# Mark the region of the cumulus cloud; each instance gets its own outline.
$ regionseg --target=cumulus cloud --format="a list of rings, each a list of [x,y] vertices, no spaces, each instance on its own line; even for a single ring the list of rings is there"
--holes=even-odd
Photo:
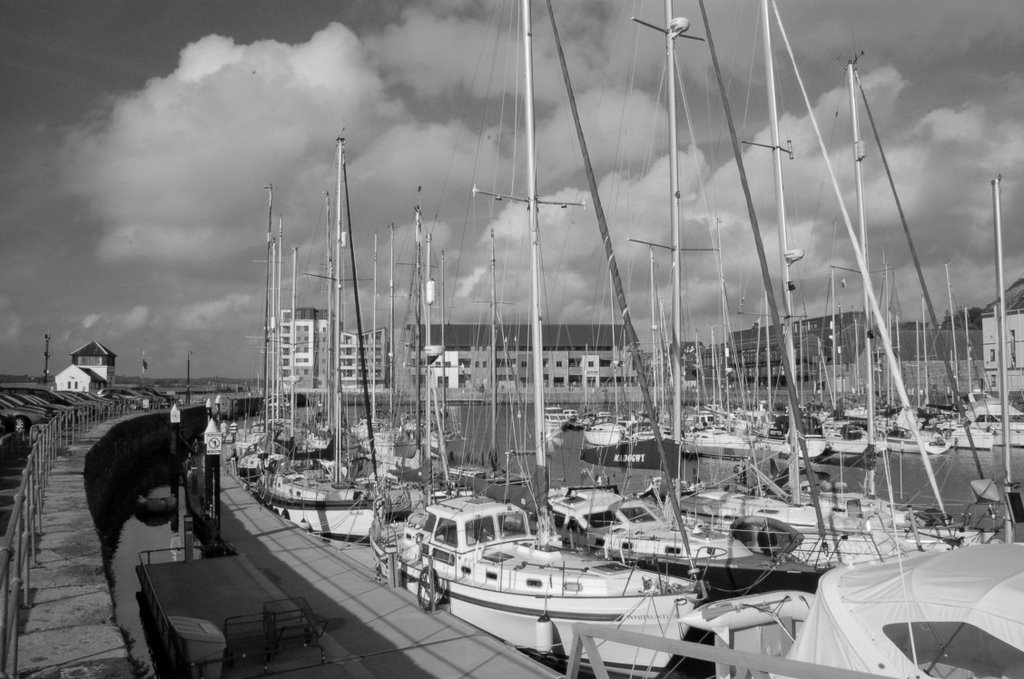
[[[82,318],[81,325],[84,329],[96,329],[102,331],[103,336],[119,337],[145,327],[150,319],[150,312],[148,306],[142,305],[136,305],[126,312],[122,313],[91,313]]]
[[[328,148],[341,123],[372,130],[387,124],[400,107],[385,98],[378,76],[366,65],[359,39],[345,26],[333,23],[302,44],[289,45],[268,39],[244,46],[222,36],[210,35],[183,48],[176,71],[150,80],[141,90],[121,96],[100,121],[72,135],[67,143],[71,185],[86,198],[98,217],[107,225],[97,247],[100,259],[211,260],[234,255],[240,228],[248,225],[255,194],[271,179],[303,174],[311,151]]]
[[[216,329],[227,321],[234,322],[236,314],[240,312],[249,313],[258,301],[255,295],[235,293],[224,296],[220,298],[200,301],[187,305],[178,312],[177,322],[183,330],[194,330],[198,329],[207,330]]]

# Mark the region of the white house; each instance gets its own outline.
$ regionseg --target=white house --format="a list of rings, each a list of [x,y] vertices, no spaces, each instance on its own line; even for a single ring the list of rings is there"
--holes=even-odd
[[[75,365],[70,365],[55,376],[56,391],[68,391],[93,392],[108,386],[108,382],[93,370]]]

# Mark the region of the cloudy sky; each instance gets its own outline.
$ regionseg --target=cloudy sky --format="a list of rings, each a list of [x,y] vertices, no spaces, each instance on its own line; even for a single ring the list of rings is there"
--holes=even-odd
[[[335,201],[337,137],[344,136],[357,271],[353,277],[346,252],[344,278],[357,280],[366,324],[388,325],[391,242],[397,323],[407,319],[415,207],[431,235],[434,278],[444,281],[444,318],[453,322],[487,322],[493,232],[500,317],[505,323],[524,323],[530,283],[527,220],[522,204],[474,195],[471,188],[522,197],[526,179],[518,9],[511,0],[270,0],[61,2],[0,0],[0,178],[0,373],[42,374],[43,334],[51,334],[51,372],[62,370],[71,351],[95,338],[119,355],[118,373],[138,376],[144,352],[152,377],[183,375],[189,349],[193,376],[247,377],[259,373],[265,292],[269,184],[273,184],[273,228],[284,230],[283,298],[290,305],[293,251],[297,247],[297,305],[324,307],[327,199]],[[783,161],[789,245],[807,253],[792,269],[797,316],[830,314],[829,280],[833,271],[843,311],[863,307],[853,251],[796,75],[802,79],[849,214],[857,221],[846,66],[853,57],[939,314],[948,308],[947,268],[955,306],[984,306],[996,296],[991,180],[1001,174],[1006,284],[1024,275],[1024,79],[1024,2],[915,0],[848,3],[778,0],[778,10],[796,62],[794,68],[777,26],[773,28],[781,135],[794,149]],[[645,340],[651,327],[650,251],[629,238],[670,244],[666,75],[664,37],[629,18],[665,25],[662,1],[555,0],[555,11],[634,320]],[[728,325],[747,328],[763,313],[759,268],[707,42],[676,40],[682,94],[678,115],[682,237],[684,333],[706,342]],[[613,322],[607,270],[567,106],[545,5],[533,2],[538,180],[542,232],[545,322]],[[763,51],[757,1],[715,0],[709,19],[739,137],[757,214],[773,277],[778,277],[777,222],[769,144]],[[889,304],[905,321],[920,318],[921,293],[868,116],[859,104],[870,268],[890,267]],[[660,326],[669,323],[671,269],[666,251],[654,251],[654,274]],[[691,35],[707,35],[696,1],[675,0],[675,14],[692,19]],[[346,326],[354,328],[351,281],[345,284]]]

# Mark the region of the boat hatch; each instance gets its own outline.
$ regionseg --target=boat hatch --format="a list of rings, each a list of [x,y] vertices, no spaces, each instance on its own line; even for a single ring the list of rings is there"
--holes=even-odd
[[[498,553],[487,554],[482,557],[482,560],[491,562],[497,564],[503,563],[503,562],[513,558],[513,556],[506,553],[500,552]]]

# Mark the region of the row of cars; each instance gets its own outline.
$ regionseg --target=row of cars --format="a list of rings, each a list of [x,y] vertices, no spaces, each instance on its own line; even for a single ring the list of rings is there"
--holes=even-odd
[[[35,386],[0,386],[0,434],[7,432],[29,432],[33,426],[44,425],[54,418],[69,411],[73,412],[85,408],[100,408],[122,400],[131,401],[129,407],[165,407],[173,399],[150,388],[127,389],[118,387],[104,390],[96,394],[87,392],[55,391]]]

